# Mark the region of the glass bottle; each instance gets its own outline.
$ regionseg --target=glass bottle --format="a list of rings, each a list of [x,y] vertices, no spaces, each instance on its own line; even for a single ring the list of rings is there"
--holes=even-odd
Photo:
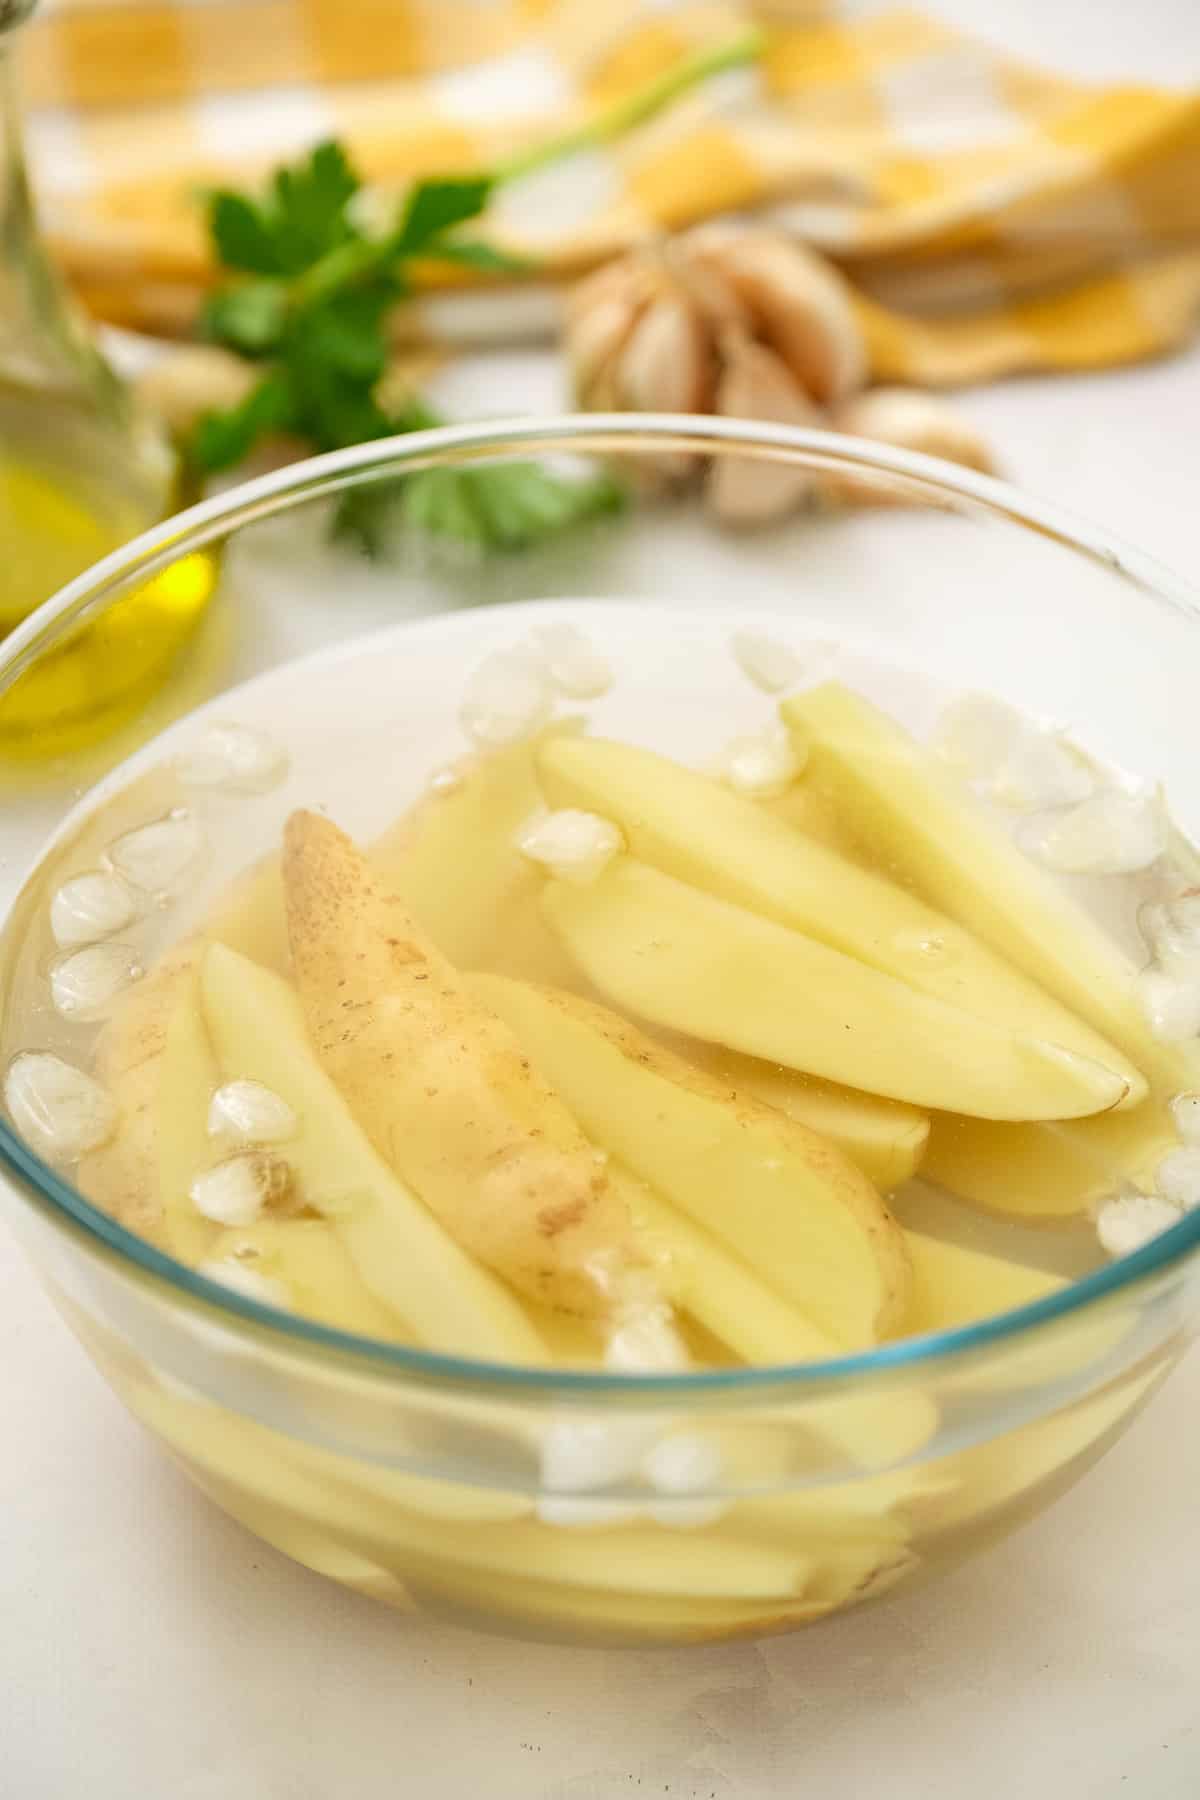
[[[0,0],[0,636],[80,571],[171,510],[179,501],[179,463],[164,435],[137,408],[128,390],[105,361],[49,261],[38,232],[27,179],[12,53],[16,29],[32,10],[35,0]],[[163,675],[204,609],[214,584],[211,559],[194,558],[126,598],[111,620],[83,630],[54,657],[39,665],[0,699],[0,752],[8,756],[49,754],[97,735],[134,709]]]

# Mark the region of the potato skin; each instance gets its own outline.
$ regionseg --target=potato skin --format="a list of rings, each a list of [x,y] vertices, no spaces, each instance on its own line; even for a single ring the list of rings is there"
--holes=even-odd
[[[382,893],[364,856],[334,824],[310,812],[296,812],[285,829],[283,867],[294,978],[316,1054],[378,1152],[410,1184],[461,1245],[531,1298],[556,1308],[586,1315],[607,1311],[606,1285],[633,1256],[631,1223],[596,1153],[549,1085],[535,1071],[509,1029],[473,995],[398,898]]]

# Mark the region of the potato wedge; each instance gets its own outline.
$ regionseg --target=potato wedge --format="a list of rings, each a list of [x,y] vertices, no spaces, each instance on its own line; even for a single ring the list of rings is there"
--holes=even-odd
[[[992,1023],[1056,1043],[1112,1070],[1127,1083],[1126,1106],[1145,1095],[1145,1081],[1119,1050],[960,925],[878,874],[864,870],[710,778],[646,750],[616,741],[581,737],[550,739],[539,748],[537,765],[544,792],[553,804],[587,809],[614,819],[634,857],[702,890],[811,937],[914,988]]]
[[[578,721],[564,720],[551,726],[539,736],[470,760],[461,768],[459,785],[445,794],[429,793],[368,849],[368,859],[386,890],[399,896],[445,956],[458,967],[500,967],[525,977],[561,984],[573,980],[572,966],[541,917],[536,903],[543,873],[515,847],[519,828],[543,806],[533,761],[538,743],[577,730]]]
[[[252,1225],[218,1232],[207,1254],[219,1258],[254,1258],[251,1267],[269,1277],[277,1277],[287,1284],[290,1308],[305,1317],[345,1331],[389,1341],[411,1340],[411,1335],[397,1312],[382,1302],[363,1279],[336,1224],[321,1218],[303,1217],[265,1218]]]
[[[1125,1180],[1149,1187],[1155,1165],[1178,1141],[1168,1109],[1151,1098],[1132,1111],[1117,1111],[1092,1119],[1021,1125],[934,1114],[922,1174],[957,1196],[989,1211],[1029,1219],[1059,1220],[1081,1214]]]
[[[694,1064],[725,1086],[769,1105],[835,1144],[884,1194],[913,1176],[920,1165],[930,1131],[930,1115],[918,1108],[829,1082],[696,1039],[675,1036],[671,1045],[686,1061]]]
[[[826,1336],[844,1347],[869,1345],[904,1312],[907,1273],[900,1231],[861,1172],[815,1134],[756,1102],[735,1096],[604,1009],[577,998],[493,975],[473,977],[474,990],[507,1022],[536,1065],[548,1070],[589,1137],[760,1273]],[[768,1355],[803,1354],[797,1328],[777,1322]],[[723,1338],[726,1332],[709,1315],[701,1320]]]
[[[913,1271],[909,1307],[904,1323],[904,1335],[950,1330],[1032,1303],[1068,1285],[1061,1278],[1002,1258],[951,1244],[911,1230],[904,1233]]]
[[[316,1055],[381,1157],[412,1186],[460,1245],[534,1300],[583,1315],[603,1314],[609,1303],[606,1280],[632,1259],[632,1229],[593,1149],[556,1093],[532,1068],[511,1030],[473,995],[402,904],[380,891],[362,854],[335,825],[309,812],[293,814],[285,830],[284,878],[295,979]]]
[[[982,815],[959,785],[937,765],[935,757],[883,712],[836,682],[787,697],[780,707],[784,721],[802,733],[809,750],[810,777],[831,795],[855,832],[872,842],[881,860],[925,899],[982,936],[1005,957],[1121,1049],[1150,1081],[1176,1087],[1186,1080],[1187,1057],[1154,1039],[1135,996],[1135,965],[1081,907]]]
[[[619,1005],[662,1026],[904,1102],[985,1117],[1016,1119],[1062,1118],[1101,1112],[1118,1105],[1128,1091],[1121,1075],[1053,1043],[989,1024],[787,928],[703,893],[628,856],[619,856],[588,886],[548,881],[541,900],[545,914],[589,979]]]
[[[256,1079],[283,1097],[301,1119],[301,1129],[286,1151],[308,1203],[328,1212],[365,1284],[381,1303],[397,1313],[418,1343],[447,1353],[523,1363],[545,1363],[548,1354],[515,1297],[487,1270],[480,1268],[376,1153],[308,1042],[301,1005],[287,983],[220,944],[206,951],[200,975],[206,1021],[223,1077]]]

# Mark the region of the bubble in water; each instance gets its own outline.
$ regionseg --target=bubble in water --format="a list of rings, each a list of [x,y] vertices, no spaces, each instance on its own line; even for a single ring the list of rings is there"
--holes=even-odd
[[[194,872],[204,849],[204,836],[195,818],[187,809],[178,808],[162,818],[119,837],[108,847],[107,858],[113,869],[136,888],[157,897],[169,897],[180,892]]]
[[[83,873],[67,880],[54,892],[50,908],[51,929],[56,943],[63,949],[94,943],[122,930],[134,921],[139,909],[134,894],[124,881],[115,874],[97,870]]]
[[[247,1226],[258,1220],[268,1208],[287,1193],[291,1179],[289,1167],[279,1159],[259,1153],[249,1153],[228,1158],[198,1175],[189,1186],[189,1196],[198,1211],[208,1219],[225,1226]]]
[[[260,730],[229,721],[209,723],[193,746],[175,760],[176,773],[186,785],[250,794],[264,793],[281,784],[288,770],[288,756],[282,747]]]
[[[1138,1193],[1118,1196],[1103,1202],[1096,1212],[1096,1226],[1099,1242],[1107,1254],[1115,1258],[1131,1254],[1140,1249],[1178,1222],[1182,1216],[1178,1207],[1157,1196]]]
[[[900,931],[894,935],[893,941],[895,946],[901,953],[915,956],[926,962],[946,963],[950,960],[951,952],[944,933],[936,929],[914,928]]]
[[[1165,852],[1168,827],[1159,797],[1106,790],[1068,810],[1033,814],[1018,827],[1017,841],[1022,849],[1046,866],[1064,873],[1103,875],[1136,873],[1147,868]]]
[[[763,633],[745,630],[736,632],[730,637],[730,649],[741,670],[752,683],[765,693],[776,694],[800,681],[803,666],[795,653],[786,645]]]
[[[290,1305],[290,1293],[286,1284],[277,1278],[266,1275],[233,1258],[216,1258],[197,1265],[198,1273],[247,1299],[285,1310]]]
[[[516,838],[516,845],[523,855],[544,866],[554,875],[580,885],[585,885],[597,879],[611,860],[625,846],[622,834],[614,823],[598,815],[577,809],[564,809],[539,816],[522,827]]]
[[[607,660],[577,627],[564,622],[539,627],[532,635],[551,683],[564,695],[578,699],[594,699],[608,691],[613,682],[613,672]]]
[[[738,737],[726,745],[717,760],[716,773],[727,785],[750,798],[769,798],[783,793],[802,772],[806,757],[792,733],[780,726],[761,734]]]
[[[460,720],[466,733],[483,748],[499,748],[531,736],[549,719],[552,703],[545,673],[529,656],[516,651],[495,653],[479,664],[467,682],[460,708]]]
[[[71,1162],[108,1142],[117,1127],[118,1112],[112,1097],[93,1077],[51,1052],[23,1052],[14,1059],[6,1075],[4,1090],[6,1103],[15,1127],[37,1152],[50,1161]]]
[[[440,797],[449,795],[459,790],[463,786],[464,776],[460,770],[451,765],[447,765],[438,769],[430,776],[428,784],[430,792]]]
[[[265,1085],[249,1079],[236,1079],[221,1086],[212,1094],[207,1119],[207,1130],[210,1137],[249,1146],[284,1142],[295,1135],[299,1125],[298,1117],[287,1101]]]

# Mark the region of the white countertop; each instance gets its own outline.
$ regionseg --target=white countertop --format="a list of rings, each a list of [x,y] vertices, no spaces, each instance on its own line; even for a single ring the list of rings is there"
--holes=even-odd
[[[1184,1800],[1200,1791],[1200,1360],[1194,1355],[1092,1477],[1014,1540],[920,1595],[782,1640],[687,1651],[570,1651],[492,1640],[391,1613],[344,1593],[266,1549],[197,1496],[116,1404],[5,1239],[0,1254],[0,1795],[13,1800],[394,1800],[614,1800],[663,1794],[678,1800],[793,1800],[1007,1800],[1015,1792],[1058,1800]],[[1169,363],[1095,378],[1010,383],[962,399],[1022,484],[1092,515],[1200,581],[1200,351]],[[1062,1],[1036,8],[1027,0],[991,35],[1089,72],[1185,76],[1200,69],[1200,15],[1192,0]],[[554,404],[556,379],[546,357],[502,357],[455,374],[463,412]],[[328,634],[329,617],[274,621],[296,650]],[[990,9],[943,0],[934,10],[977,23]]]

